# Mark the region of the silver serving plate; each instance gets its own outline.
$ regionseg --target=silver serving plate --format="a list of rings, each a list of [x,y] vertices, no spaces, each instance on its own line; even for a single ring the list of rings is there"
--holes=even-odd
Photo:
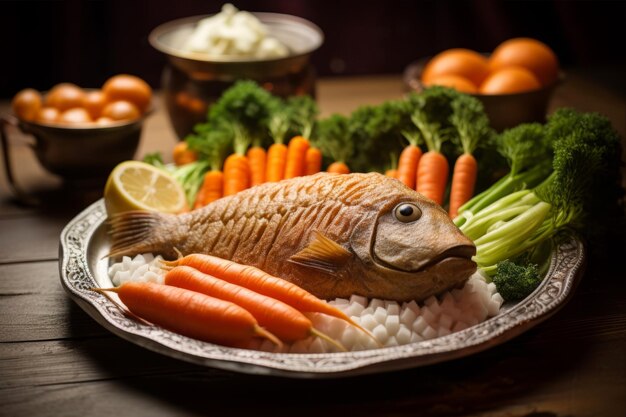
[[[171,357],[198,364],[237,372],[303,378],[323,378],[359,375],[411,368],[467,356],[505,342],[527,330],[554,314],[568,299],[582,273],[585,259],[584,245],[574,233],[568,233],[553,251],[549,272],[537,290],[524,300],[515,304],[505,305],[499,315],[462,331],[434,339],[400,346],[354,352],[306,354],[273,353],[226,347],[196,340],[153,326],[141,323],[127,316],[107,298],[89,290],[94,287],[108,287],[112,285],[107,273],[108,261],[105,257],[111,245],[106,230],[106,211],[101,199],[76,216],[62,231],[60,239],[60,274],[63,287],[77,304],[99,323],[115,334],[136,344]]]

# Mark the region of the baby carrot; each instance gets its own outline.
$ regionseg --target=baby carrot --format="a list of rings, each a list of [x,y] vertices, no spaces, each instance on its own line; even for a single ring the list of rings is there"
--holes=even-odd
[[[477,162],[473,155],[465,153],[460,156],[456,160],[452,177],[452,181],[450,193],[449,206],[449,216],[454,219],[458,214],[458,209],[473,196],[474,189],[477,175]]]
[[[275,143],[268,148],[266,174],[266,182],[277,182],[284,179],[286,161],[287,157],[287,146],[281,143]]]
[[[196,161],[198,158],[197,153],[189,149],[187,142],[181,141],[174,147],[173,152],[173,157],[174,163],[178,166],[184,165]]]
[[[478,170],[478,164],[473,154],[480,142],[488,139],[493,133],[483,107],[479,101],[469,96],[460,95],[451,102],[453,112],[449,119],[455,127],[458,133],[457,137],[463,153],[457,158],[453,171],[449,203],[449,216],[453,219],[457,217],[459,210],[473,196]]]
[[[389,169],[385,171],[385,176],[393,178],[397,178],[397,169]]]
[[[308,337],[312,335],[321,337],[343,350],[345,348],[324,334],[316,330],[309,319],[296,309],[280,301],[215,277],[201,272],[191,267],[185,266],[179,266],[169,270],[164,279],[165,284],[198,292],[239,305],[251,313],[262,327],[266,329],[283,341],[291,343]]]
[[[204,175],[204,180],[201,188],[196,196],[196,200],[194,205],[194,209],[202,207],[222,197],[223,195],[223,184],[224,178],[223,172],[211,170]]]
[[[349,174],[350,170],[348,166],[344,162],[336,161],[328,165],[327,172],[331,173],[342,174]]]
[[[162,261],[166,267],[174,267],[182,265],[189,266],[205,273],[278,300],[302,312],[317,312],[339,318],[358,328],[376,340],[370,332],[360,326],[342,311],[320,299],[300,287],[285,280],[271,275],[255,267],[241,264],[228,260],[209,255],[199,254],[192,254],[180,258],[175,261]]]
[[[106,289],[93,289],[97,292],[111,291],[117,293],[121,300],[132,313],[159,326],[183,335],[205,341],[227,345],[239,345],[257,336],[266,338],[279,346],[283,345],[275,336],[261,327],[251,313],[236,304],[184,289],[165,285],[145,282],[127,282],[118,287]]]
[[[415,189],[416,184],[417,172],[419,161],[422,155],[421,149],[417,146],[410,144],[404,148],[400,155],[398,166],[397,179],[412,189]]]
[[[447,160],[444,155],[436,151],[427,151],[421,158],[418,166],[417,177],[417,191],[442,206],[447,181],[449,168]]]
[[[266,152],[264,148],[260,146],[252,146],[247,152],[247,157],[249,162],[250,168],[250,186],[253,186],[261,184],[265,182],[266,174],[266,165],[267,157]]]
[[[296,136],[290,140],[287,150],[287,155],[284,178],[288,179],[304,175],[305,173],[306,153],[310,146],[310,144],[308,140],[301,136]]]
[[[224,196],[232,195],[249,188],[250,172],[249,162],[246,156],[237,153],[233,153],[228,157],[224,163],[224,188],[223,186]]]
[[[306,153],[306,164],[305,175],[310,175],[315,174],[321,171],[322,161],[322,154],[319,148],[315,147],[310,147]]]

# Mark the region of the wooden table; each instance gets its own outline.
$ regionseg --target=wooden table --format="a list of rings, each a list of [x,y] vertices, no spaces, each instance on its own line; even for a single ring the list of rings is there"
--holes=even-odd
[[[626,309],[623,232],[589,259],[587,271],[572,300],[551,319],[511,341],[471,357],[417,369],[356,378],[307,381],[244,375],[196,366],[153,353],[110,334],[82,311],[62,290],[58,270],[58,239],[62,227],[91,201],[99,197],[99,192],[75,195],[61,188],[61,182],[39,167],[30,149],[15,142],[11,152],[17,162],[17,179],[25,189],[43,196],[47,204],[37,209],[18,206],[9,194],[5,176],[0,177],[0,416],[204,415],[351,415],[436,416],[626,416]],[[400,76],[320,80],[319,99],[323,114],[347,113],[359,105],[379,103],[403,94]],[[622,135],[626,138],[626,104],[623,99],[573,74],[553,99],[552,107],[567,105],[586,111],[595,110],[608,115]],[[162,107],[147,122],[137,157],[156,150],[168,155],[176,140]],[[0,111],[9,108],[5,100]]]

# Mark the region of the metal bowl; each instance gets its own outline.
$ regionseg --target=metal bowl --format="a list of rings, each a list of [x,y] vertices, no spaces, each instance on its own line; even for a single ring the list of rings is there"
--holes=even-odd
[[[166,55],[167,59],[162,78],[163,97],[170,120],[179,138],[183,138],[192,131],[194,125],[206,120],[206,113],[210,104],[214,102],[238,79],[249,79],[254,80],[273,93],[282,97],[304,94],[315,95],[315,73],[310,61],[311,54],[322,45],[324,37],[320,28],[309,21],[295,16],[271,13],[252,13],[269,28],[270,33],[289,48],[290,53],[287,57],[272,59],[245,58],[234,56],[215,56],[182,50],[181,45],[190,36],[198,22],[210,15],[194,16],[169,22],[159,26],[150,33],[149,40],[153,47]]]
[[[505,303],[499,315],[464,330],[445,336],[399,346],[353,352],[323,353],[275,353],[227,347],[189,338],[126,316],[111,300],[89,290],[95,287],[109,287],[113,285],[108,275],[110,239],[106,226],[106,212],[103,200],[99,200],[78,215],[66,225],[60,236],[59,265],[61,284],[70,297],[87,313],[104,327],[120,337],[140,346],[171,357],[197,364],[235,372],[295,378],[334,378],[378,373],[418,367],[465,357],[501,344],[523,333],[550,317],[570,299],[583,272],[586,260],[584,243],[574,232],[566,231],[553,249],[549,270],[538,288],[523,301]]]
[[[13,174],[12,163],[10,156],[9,125],[31,136],[34,140],[28,142],[40,164],[48,171],[61,177],[66,181],[76,183],[103,184],[113,168],[122,161],[133,159],[138,146],[144,121],[152,111],[147,111],[139,119],[114,123],[104,126],[69,126],[25,121],[9,115],[0,117],[0,137],[3,150],[4,169],[11,188],[16,196],[26,202],[31,200],[21,191]]]
[[[548,107],[555,90],[565,80],[565,75],[561,72],[556,82],[551,85],[532,91],[510,94],[489,95],[479,94],[469,94],[482,102],[493,128],[500,131],[528,122],[545,122]],[[421,81],[421,75],[425,65],[430,58],[424,58],[409,65],[405,70],[403,76],[405,87],[410,91],[422,91],[425,87]]]

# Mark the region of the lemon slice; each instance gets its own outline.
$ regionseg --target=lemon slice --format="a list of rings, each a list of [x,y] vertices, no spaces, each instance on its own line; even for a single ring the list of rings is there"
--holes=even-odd
[[[136,161],[127,161],[121,163],[114,168],[107,181],[104,192],[105,205],[109,216],[125,211],[136,210],[141,210],[171,213],[177,213],[186,209],[185,193],[181,185],[170,174],[147,163]]]

